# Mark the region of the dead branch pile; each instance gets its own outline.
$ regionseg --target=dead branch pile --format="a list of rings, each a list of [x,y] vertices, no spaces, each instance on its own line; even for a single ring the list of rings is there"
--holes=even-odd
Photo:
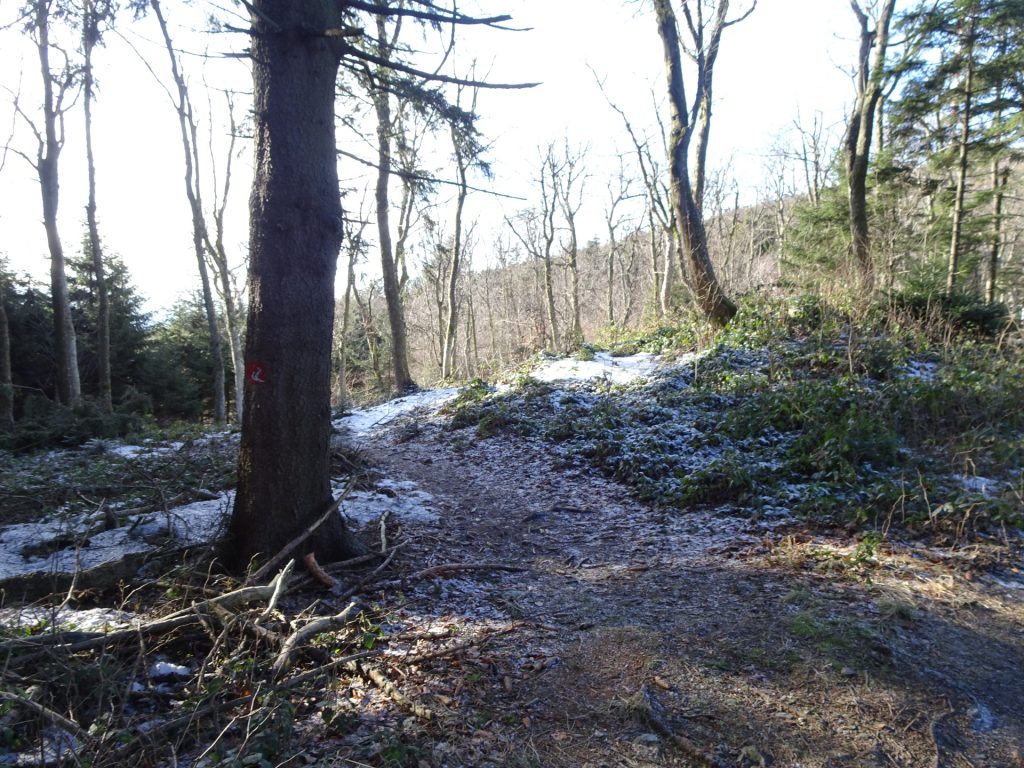
[[[398,655],[387,653],[387,639],[378,631],[368,643],[366,628],[372,624],[356,595],[391,584],[385,571],[402,543],[389,547],[382,538],[382,552],[350,563],[353,567],[382,562],[346,587],[314,563],[306,563],[316,582],[331,587],[332,598],[307,601],[285,598],[298,583],[310,584],[309,577],[293,577],[294,559],[266,584],[250,583],[189,600],[187,605],[101,633],[56,628],[0,640],[0,750],[17,753],[18,765],[88,765],[175,764],[178,756],[188,752],[196,762],[230,744],[244,746],[289,719],[301,692],[322,687],[341,676],[358,676],[416,719],[431,720],[432,710],[402,692],[395,673],[430,660],[456,655],[486,640],[487,636],[465,639],[430,637],[428,648]],[[458,570],[502,567],[458,564],[427,569],[410,578],[423,579]],[[288,612],[285,602],[304,606],[302,610]],[[341,575],[338,565],[330,572]]]

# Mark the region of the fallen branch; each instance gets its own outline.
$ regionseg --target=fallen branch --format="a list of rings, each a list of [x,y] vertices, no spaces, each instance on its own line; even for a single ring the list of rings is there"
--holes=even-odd
[[[386,510],[381,516],[379,522],[379,530],[381,545],[380,550],[381,554],[386,553],[388,548],[387,544],[386,521],[389,513]]]
[[[329,574],[351,569],[373,561],[385,556],[387,553],[372,552],[371,553],[335,563],[330,564],[324,568],[325,573]]]
[[[39,643],[40,650],[10,659],[7,663],[13,666],[19,666],[38,658],[51,651],[73,653],[135,640],[141,636],[161,634],[186,625],[200,622],[204,616],[212,614],[215,608],[231,611],[242,605],[260,600],[271,600],[288,577],[294,566],[294,561],[290,561],[282,571],[268,585],[242,588],[195,604],[189,608],[178,611],[155,621],[130,627],[79,641],[65,644]],[[29,645],[27,640],[21,646]]]
[[[445,563],[441,565],[433,565],[390,582],[383,582],[377,586],[381,589],[387,589],[393,587],[405,587],[411,582],[416,582],[426,579],[432,579],[453,573],[460,573],[464,571],[481,570],[505,570],[517,573],[530,569],[515,565],[506,565],[502,563],[485,562],[483,563]]]
[[[349,665],[361,660],[382,655],[382,650],[368,650],[349,655],[321,665],[314,669],[279,682],[275,684],[278,690],[294,688],[318,679],[341,667],[352,669]]]
[[[0,701],[7,701],[18,707],[29,710],[45,719],[54,725],[67,732],[75,738],[81,740],[88,738],[88,734],[77,724],[60,714],[30,699],[5,691],[0,691]]]
[[[472,647],[480,645],[497,636],[511,633],[521,625],[517,624],[509,627],[491,632],[484,636],[473,638],[439,649],[425,653],[408,655],[400,657],[403,663],[413,665],[450,656]]]
[[[326,617],[313,621],[293,633],[284,643],[272,666],[272,673],[275,678],[279,677],[290,666],[292,658],[299,645],[310,637],[346,624],[349,620],[358,603],[353,601],[340,613],[334,616]]]
[[[404,578],[403,581],[412,581],[449,575],[455,573],[467,571],[492,571],[525,572],[528,568],[494,563],[481,563],[477,564],[467,563],[463,564],[453,563],[434,566],[424,569]]]
[[[664,707],[648,685],[644,684],[641,690],[641,696],[645,705],[641,717],[652,730],[668,740],[688,758],[704,768],[724,768],[723,764],[713,756],[689,739],[676,733],[668,721]]]
[[[238,606],[261,600],[273,600],[281,587],[289,577],[296,562],[292,560],[265,586],[244,586],[231,592],[199,602],[189,608],[176,612],[165,618],[171,618],[196,612],[206,612],[209,606],[215,604],[225,609],[232,610]]]
[[[398,704],[406,709],[419,719],[429,721],[435,718],[433,711],[422,705],[415,703],[399,690],[397,686],[385,676],[382,670],[378,666],[365,669],[360,668],[360,671],[384,693]]]
[[[246,582],[248,584],[265,578],[267,574],[288,556],[291,551],[297,547],[313,534],[330,516],[338,510],[344,500],[354,488],[355,482],[354,477],[348,483],[343,491],[313,523],[301,532],[287,544],[265,564],[251,575]]]
[[[309,552],[303,558],[303,562],[311,576],[316,581],[330,589],[334,589],[338,587],[338,581],[326,573],[316,560],[315,553]]]
[[[348,599],[357,594],[370,582],[388,566],[394,557],[401,545],[399,544],[394,547],[389,555],[379,566],[359,580],[341,595],[341,599]]]

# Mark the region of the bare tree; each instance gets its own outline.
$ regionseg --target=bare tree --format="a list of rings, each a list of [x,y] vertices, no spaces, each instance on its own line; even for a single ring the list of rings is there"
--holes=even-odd
[[[89,251],[97,288],[97,332],[98,392],[101,405],[108,413],[113,411],[111,376],[110,324],[110,309],[106,274],[97,222],[96,179],[92,135],[92,104],[94,93],[93,51],[101,39],[102,27],[113,15],[113,6],[109,0],[82,0],[83,95],[88,191],[86,211]]]
[[[629,201],[636,197],[631,188],[633,180],[627,176],[624,156],[620,155],[618,172],[614,178],[607,183],[607,200],[605,208],[605,224],[608,238],[606,299],[607,303],[606,317],[609,328],[614,328],[616,324],[615,301],[616,264],[625,249],[625,244],[621,241],[619,233],[621,228],[629,222],[621,208]],[[628,275],[628,270],[623,270],[623,274]],[[628,299],[624,294],[624,300]]]
[[[387,86],[391,60],[401,29],[401,18],[396,22],[392,33],[388,35],[386,15],[377,15],[376,20],[376,55],[381,61],[373,72],[367,64],[366,73],[371,84],[373,101],[377,123],[377,157],[376,209],[379,245],[382,267],[385,296],[392,339],[392,370],[395,390],[400,393],[417,389],[410,372],[408,358],[408,335],[403,307],[401,287],[391,233],[389,188],[392,165],[392,140],[393,122],[390,90]]]
[[[598,84],[609,105],[621,118],[634,150],[647,198],[647,202],[644,216],[648,225],[648,249],[651,279],[651,299],[656,318],[660,319],[668,313],[674,270],[673,255],[676,250],[674,241],[676,228],[674,207],[670,200],[669,190],[665,187],[662,178],[662,170],[654,157],[648,138],[637,133],[625,111],[615,104],[604,90],[603,83],[598,79]],[[669,232],[669,248],[664,250],[664,261],[660,258],[663,250],[664,232]]]
[[[348,375],[348,345],[347,340],[350,322],[352,297],[356,290],[356,263],[365,254],[367,245],[363,235],[369,223],[360,213],[358,221],[350,224],[345,233],[343,247],[347,257],[346,281],[341,310],[341,329],[337,342],[339,363],[337,372],[338,384],[334,403],[341,408],[349,407],[351,399],[347,381]]]
[[[218,292],[224,305],[224,319],[227,331],[233,372],[235,416],[238,423],[242,421],[244,392],[244,368],[242,344],[241,318],[238,305],[238,294],[224,241],[225,233],[224,219],[231,189],[232,172],[238,129],[235,116],[234,94],[228,90],[224,93],[229,123],[229,139],[225,158],[223,186],[218,199],[218,185],[217,166],[214,152],[212,127],[210,134],[210,155],[213,180],[214,203],[213,208],[214,238],[211,243],[207,237],[206,248],[218,282]]]
[[[960,103],[957,110],[960,121],[957,140],[956,184],[953,202],[952,225],[947,266],[946,295],[952,297],[959,272],[965,214],[965,204],[968,179],[971,132],[974,113],[976,63],[974,47],[978,21],[976,12],[969,12],[967,22],[960,25],[960,58],[965,67],[961,76]]]
[[[717,327],[725,326],[737,311],[734,303],[726,296],[717,278],[709,255],[701,208],[704,183],[704,166],[710,133],[713,75],[723,29],[746,18],[756,8],[756,0],[746,12],[732,21],[728,21],[729,0],[718,0],[712,20],[706,24],[704,18],[705,0],[683,0],[682,9],[693,44],[689,50],[697,65],[693,104],[688,103],[683,77],[680,40],[676,16],[671,0],[654,0],[657,28],[663,47],[671,122],[668,149],[672,204],[675,214],[680,246],[688,264],[691,286],[698,304],[710,322]],[[689,154],[695,133],[697,138],[694,178],[691,184]]]
[[[10,430],[14,424],[14,393],[10,349],[10,337],[8,317],[6,311],[7,279],[6,261],[0,258],[0,432]]]
[[[186,82],[181,71],[159,0],[150,0],[150,5],[158,22],[169,59],[175,90],[170,95],[178,118],[185,165],[184,179],[186,195],[192,216],[193,244],[200,280],[214,371],[213,396],[214,418],[217,423],[224,423],[226,419],[225,375],[223,353],[216,308],[205,255],[213,250],[209,245],[209,236],[203,209],[199,171],[199,159],[196,124]]]
[[[454,229],[445,287],[446,316],[444,324],[441,375],[446,380],[453,377],[458,317],[458,287],[464,254],[463,216],[468,190],[467,174],[471,163],[479,159],[481,149],[472,130],[467,132],[465,122],[456,119],[449,121],[449,132],[452,144],[457,178],[457,188],[454,218]],[[470,111],[475,111],[478,90],[473,89]],[[461,99],[463,89],[459,88],[456,106]]]
[[[34,0],[25,7],[24,16],[37,51],[43,89],[42,128],[22,109],[17,98],[14,104],[15,111],[28,124],[37,142],[35,159],[18,150],[10,149],[28,161],[35,168],[40,184],[44,225],[50,257],[51,298],[53,317],[57,375],[57,400],[65,405],[77,405],[81,399],[81,387],[77,355],[77,340],[70,307],[64,251],[58,228],[57,218],[59,205],[59,161],[65,138],[65,116],[75,98],[78,82],[78,72],[65,51],[51,41],[51,0]],[[51,54],[56,54],[62,61],[59,70],[52,69]]]
[[[863,289],[870,292],[874,283],[874,269],[871,251],[867,203],[867,180],[875,119],[875,112],[882,96],[886,74],[885,64],[895,0],[879,0],[874,18],[858,0],[850,0],[850,7],[857,18],[860,29],[860,40],[857,69],[855,75],[856,97],[847,128],[845,145],[850,222],[853,256],[858,268]]]
[[[558,169],[556,174],[552,147],[549,148],[550,165],[557,203],[564,220],[567,240],[561,244],[565,255],[569,281],[567,288],[571,326],[568,330],[563,348],[568,349],[578,348],[584,340],[581,318],[580,301],[579,248],[577,226],[577,217],[583,203],[586,177],[582,163],[585,153],[584,149],[572,150],[566,140],[562,156],[557,163]]]
[[[995,303],[996,297],[997,280],[1004,242],[1003,224],[1004,214],[1003,207],[1010,175],[1010,166],[1001,166],[998,158],[992,160],[991,175],[991,190],[993,198],[992,231],[989,254],[986,264],[984,290],[985,301],[989,304]]]

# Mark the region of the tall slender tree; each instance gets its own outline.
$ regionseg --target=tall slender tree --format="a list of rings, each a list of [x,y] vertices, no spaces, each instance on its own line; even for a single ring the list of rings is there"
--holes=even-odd
[[[98,396],[103,408],[110,413],[113,409],[111,375],[110,318],[110,304],[102,248],[97,219],[96,178],[93,139],[92,107],[95,89],[93,54],[96,46],[100,43],[104,25],[110,21],[114,12],[113,4],[108,0],[82,0],[83,95],[88,191],[86,210],[88,245],[97,286],[98,311],[96,352],[97,358]]]
[[[14,424],[14,391],[12,373],[9,323],[6,308],[8,285],[6,260],[0,259],[0,432],[6,431],[12,428]]]
[[[392,153],[392,132],[394,128],[389,80],[391,61],[401,31],[401,17],[389,34],[386,15],[377,15],[376,20],[377,37],[375,55],[381,60],[374,69],[366,65],[367,79],[370,83],[377,124],[377,178],[375,198],[379,245],[388,317],[392,338],[392,368],[395,390],[400,393],[413,390],[417,387],[410,371],[408,357],[408,335],[400,286],[399,270],[395,258],[391,229],[389,188],[393,162]]]
[[[855,77],[856,96],[847,127],[845,145],[846,172],[853,257],[858,269],[862,286],[865,291],[870,291],[874,283],[874,267],[870,244],[867,196],[867,184],[873,133],[887,77],[886,57],[889,47],[890,29],[896,0],[881,0],[873,18],[858,0],[850,0],[850,6],[858,21],[860,31],[858,59]]]
[[[723,30],[745,18],[756,8],[756,2],[736,19],[728,20],[729,0],[717,0],[709,27],[704,23],[706,0],[682,0],[682,9],[693,44],[690,53],[697,63],[693,103],[688,102],[683,76],[682,57],[683,45],[680,39],[676,13],[671,0],[653,0],[658,33],[662,44],[671,122],[668,145],[668,156],[671,200],[675,215],[679,244],[688,267],[690,282],[697,304],[712,325],[723,328],[736,313],[736,306],[726,295],[715,273],[708,247],[702,212],[704,180],[704,165],[710,134],[713,75]],[[697,139],[693,181],[690,172],[690,152],[695,134]]]
[[[150,0],[150,5],[158,22],[164,44],[170,60],[170,67],[175,88],[171,95],[178,119],[185,164],[184,178],[186,194],[192,217],[193,245],[200,281],[209,334],[210,350],[214,365],[213,400],[215,422],[223,424],[227,419],[225,388],[225,366],[218,317],[206,258],[211,249],[209,235],[202,203],[197,128],[185,79],[180,67],[159,0]]]
[[[79,82],[77,68],[64,50],[51,41],[51,28],[55,15],[65,13],[59,6],[54,8],[53,0],[34,0],[25,7],[24,15],[37,52],[43,91],[42,129],[15,102],[15,108],[32,130],[38,145],[35,159],[18,152],[35,167],[40,185],[44,225],[50,257],[50,281],[56,360],[57,398],[64,405],[77,405],[81,399],[81,386],[77,355],[77,340],[69,301],[65,255],[58,227],[59,189],[59,160],[64,144],[65,116],[74,99]],[[60,67],[54,71],[51,61],[53,54],[61,61]]]
[[[991,254],[991,238],[981,234],[985,221],[971,218],[989,199],[998,201],[1001,186],[991,180],[1001,165],[1014,157],[1024,130],[1020,120],[1011,118],[1024,107],[1024,81],[1020,76],[1024,63],[1024,4],[1002,0],[937,0],[916,6],[901,19],[902,29],[914,36],[915,47],[902,68],[904,84],[892,111],[892,132],[904,151],[918,158],[926,154],[930,193],[938,232],[946,239],[944,291],[948,296],[961,289],[966,273]],[[1000,204],[991,228],[998,228],[1005,214]]]

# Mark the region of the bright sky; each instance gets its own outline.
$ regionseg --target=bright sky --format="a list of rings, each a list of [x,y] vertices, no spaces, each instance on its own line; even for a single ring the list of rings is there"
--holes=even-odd
[[[480,96],[481,128],[492,141],[493,190],[529,198],[540,146],[567,136],[572,144],[589,146],[586,164],[590,178],[585,207],[583,240],[598,234],[605,194],[605,176],[615,165],[615,154],[630,148],[619,118],[607,105],[588,66],[604,76],[608,93],[643,126],[653,124],[652,85],[659,99],[663,89],[660,44],[647,4],[609,0],[487,0],[486,13],[511,12],[517,25],[533,29],[519,34],[482,31],[474,33],[473,47],[481,69],[490,68],[493,81],[542,81],[543,85],[527,91],[492,91]],[[166,82],[168,65],[153,18],[131,23],[121,22],[122,38],[109,34],[106,47],[94,55],[101,92],[94,111],[100,225],[106,247],[124,257],[150,308],[166,307],[197,284],[177,122],[170,100],[125,40],[129,40]],[[763,182],[765,157],[777,137],[790,129],[799,109],[807,125],[818,110],[827,125],[840,125],[853,91],[847,70],[855,55],[856,22],[846,0],[761,0],[752,17],[725,32],[715,82],[715,106],[711,145],[711,167],[730,163],[749,201]],[[25,161],[10,152],[0,176],[0,254],[6,254],[13,268],[46,279],[48,264],[37,178]],[[213,87],[249,88],[247,63],[234,58],[209,61],[195,54],[239,50],[244,42],[236,35],[191,35],[186,28],[212,9],[211,3],[197,3],[193,11],[172,0],[163,4],[177,43],[190,52],[182,58],[205,136],[210,122],[203,78]],[[84,228],[85,183],[81,109],[77,108],[67,116],[67,141],[61,161],[61,233],[67,253],[78,252]],[[11,103],[20,86],[22,107],[28,111],[38,96],[38,65],[33,47],[14,29],[0,34],[0,141],[5,141],[13,123]],[[241,259],[245,246],[251,147],[242,144],[232,183],[227,244]],[[483,228],[525,204],[472,194],[466,215],[480,218]],[[213,94],[217,161],[223,158],[222,98]],[[34,154],[31,135],[19,124],[12,145]],[[341,175],[349,179],[362,172],[352,161],[342,161]],[[18,8],[8,1],[0,10],[0,23],[7,23]],[[738,10],[748,7],[749,0],[732,0]],[[472,55],[462,50],[458,61],[468,63]]]

